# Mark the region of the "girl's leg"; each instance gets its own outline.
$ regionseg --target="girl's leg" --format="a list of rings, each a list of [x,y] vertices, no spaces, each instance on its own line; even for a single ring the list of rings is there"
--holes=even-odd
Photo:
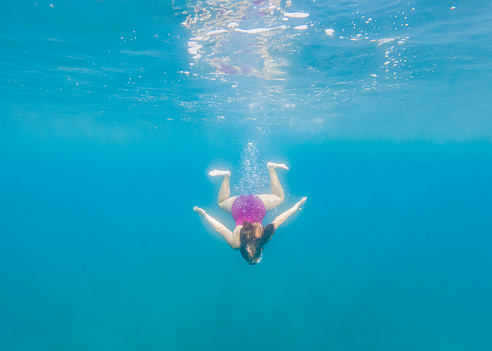
[[[283,202],[285,197],[283,189],[280,183],[275,169],[278,168],[282,168],[288,170],[288,168],[283,164],[278,164],[270,162],[266,164],[270,175],[270,182],[271,190],[273,194],[267,194],[257,195],[262,200],[266,207],[267,211],[272,209],[278,206]]]
[[[230,176],[230,171],[224,171],[214,170],[209,173],[210,176],[222,176],[223,178],[219,192],[218,199],[218,204],[221,209],[228,213],[231,213],[232,205],[236,197],[230,197],[230,184],[229,180]]]

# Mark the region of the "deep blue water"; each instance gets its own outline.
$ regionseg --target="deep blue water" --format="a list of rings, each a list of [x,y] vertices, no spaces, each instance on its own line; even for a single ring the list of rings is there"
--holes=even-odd
[[[217,2],[216,6],[201,2],[37,1],[5,5],[0,18],[0,350],[275,350],[491,350],[492,321],[492,235],[492,122],[490,117],[492,84],[492,9],[490,3],[355,1],[334,2],[290,1]],[[267,186],[266,161],[285,162],[291,170],[278,172],[287,196],[279,211],[286,210],[303,196],[309,197],[302,210],[278,230],[264,252],[264,258],[256,267],[245,264],[238,252],[229,248],[191,208],[199,205],[232,229],[233,221],[215,205],[219,182],[206,175],[212,169],[231,169],[232,191],[264,191]],[[242,30],[281,27],[267,32],[246,34],[226,25],[233,22]],[[286,12],[310,14],[305,18],[284,17]],[[305,23],[308,29],[293,29]],[[271,221],[278,212],[266,215]]]

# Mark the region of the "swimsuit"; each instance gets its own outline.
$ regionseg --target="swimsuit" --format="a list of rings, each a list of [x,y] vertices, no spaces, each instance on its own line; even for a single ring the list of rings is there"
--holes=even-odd
[[[242,225],[245,220],[251,223],[258,223],[262,224],[266,212],[266,208],[262,200],[258,196],[254,195],[242,195],[237,197],[234,201],[231,209],[231,213],[234,220],[237,226]]]

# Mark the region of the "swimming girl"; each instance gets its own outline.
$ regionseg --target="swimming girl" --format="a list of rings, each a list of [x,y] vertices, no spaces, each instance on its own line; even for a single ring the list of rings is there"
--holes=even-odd
[[[217,232],[221,234],[229,245],[236,250],[240,250],[242,256],[248,264],[252,265],[258,263],[261,259],[263,246],[269,242],[277,228],[293,214],[305,203],[307,197],[304,197],[291,208],[281,214],[271,223],[263,227],[262,224],[266,212],[280,205],[284,199],[284,192],[276,174],[276,168],[289,169],[283,164],[279,164],[268,162],[267,166],[270,176],[270,183],[272,194],[252,195],[243,195],[230,197],[229,171],[224,171],[214,170],[209,173],[210,176],[222,176],[223,178],[218,197],[218,206],[227,213],[231,213],[236,225],[232,232],[221,223],[209,215],[202,209],[195,206],[194,210],[208,221]]]

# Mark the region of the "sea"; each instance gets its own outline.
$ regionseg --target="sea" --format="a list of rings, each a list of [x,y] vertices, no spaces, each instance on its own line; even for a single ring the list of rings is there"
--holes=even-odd
[[[3,1],[0,13],[0,351],[179,350],[487,351],[492,350],[492,10],[491,1],[305,0],[35,0]],[[216,205],[221,180],[207,175],[212,170],[230,170],[232,195],[270,193],[266,162],[285,163],[289,169],[276,170],[286,194],[285,201],[265,216],[265,226],[305,196],[308,201],[277,230],[258,265],[249,266],[193,208],[197,205],[232,230],[235,222]]]

